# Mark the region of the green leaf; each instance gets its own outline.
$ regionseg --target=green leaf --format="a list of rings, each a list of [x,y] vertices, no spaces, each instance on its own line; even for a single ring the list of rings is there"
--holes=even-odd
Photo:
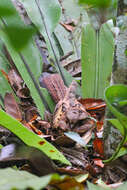
[[[115,152],[108,160],[104,160],[103,162],[108,162],[115,159],[120,155],[126,154],[126,150],[121,150],[121,149],[127,138],[127,117],[123,112],[123,107],[125,106],[121,107],[122,106],[118,103],[121,102],[126,102],[127,98],[127,86],[125,85],[115,85],[108,87],[105,92],[105,100],[107,104],[108,107],[114,115],[118,120],[119,121],[112,121],[115,125],[120,131],[122,133],[123,137],[123,138],[119,144]],[[123,129],[119,129],[120,127]],[[120,126],[119,124],[120,122]]]
[[[39,95],[36,88],[35,87],[31,78],[24,65],[21,59],[21,58],[10,41],[10,39],[7,34],[7,33],[2,30],[0,30],[0,35],[2,40],[6,46],[17,68],[23,79],[30,91],[36,105],[39,111],[42,118],[44,117],[44,114],[45,108]],[[23,46],[22,53],[26,61],[36,80],[39,85],[38,80],[42,70],[42,60],[39,52],[32,38],[27,44],[28,45]],[[15,12],[15,16],[12,18],[8,17],[3,20],[5,21],[7,26],[14,26],[14,24],[16,25],[18,29],[25,28],[27,31],[26,26],[25,24],[24,24],[16,10],[10,0],[5,0],[9,5]],[[50,100],[49,104],[51,105],[51,98],[49,96],[48,100],[50,98]],[[18,34],[18,38],[21,31],[19,30]],[[1,27],[3,28],[3,23],[1,23]],[[11,27],[12,33],[13,36],[13,31]],[[20,40],[23,40],[21,37]],[[27,38],[26,39],[27,41]]]
[[[44,88],[42,88],[40,87],[41,90],[44,96],[47,101],[49,107],[52,113],[53,113],[56,105],[55,103],[48,92],[48,90]]]
[[[119,109],[119,102],[124,101],[126,101],[127,99],[127,87],[126,85],[122,85],[123,84],[119,85],[114,85],[107,88],[105,92],[105,98],[107,105],[111,111],[114,115],[125,128],[127,129],[127,116],[124,115],[120,110],[120,109],[122,110],[121,108]]]
[[[10,41],[15,49],[18,51],[22,49],[27,43],[31,37],[36,31],[35,28],[34,28],[31,26],[26,27],[26,26],[23,21],[22,21],[13,4],[10,0],[4,0],[6,1],[1,1],[1,6],[9,7],[9,11],[10,9],[13,13],[13,15],[9,17],[4,17],[4,20],[2,16],[2,22],[4,23],[4,27],[3,30],[6,31],[7,34],[10,40]],[[19,35],[21,35],[22,33],[22,37],[19,37]]]
[[[53,160],[57,160],[67,165],[71,165],[69,161],[52,145],[43,138],[40,137],[35,134],[24,127],[21,123],[10,116],[5,112],[1,110],[0,111],[0,125],[1,125],[8,129],[21,139],[26,145],[37,148],[43,152],[49,157]],[[42,142],[44,143],[39,143]]]
[[[23,26],[10,25],[12,26],[8,26],[3,29],[6,33],[7,34],[10,41],[16,51],[19,51],[23,49],[29,41],[33,35],[33,34],[37,33],[36,32],[35,28],[28,26],[21,25]],[[22,37],[19,36],[19,34],[22,34]]]
[[[109,85],[111,72],[112,71],[112,67],[114,52],[114,40],[113,35],[108,24],[106,23],[107,24],[103,24],[100,30],[95,32],[95,31],[91,25],[87,25],[84,29],[83,27],[82,36],[81,56],[82,70],[82,87],[83,97],[86,98],[103,98],[104,96],[104,89]]]
[[[14,11],[10,5],[7,1],[0,1],[0,17],[7,16],[5,17],[9,16],[13,16],[15,12]]]
[[[0,51],[0,70],[4,70],[7,74],[8,72],[10,67],[7,59],[4,54],[3,54],[1,50]],[[0,43],[1,45],[1,41]]]
[[[117,190],[126,190],[127,188],[127,182],[123,183],[125,184],[119,185],[121,186],[115,189]]]
[[[51,34],[54,30],[59,21],[61,13],[61,9],[59,4],[58,1],[59,0],[48,0],[44,1],[40,0],[39,2],[41,10],[42,10],[46,24],[47,24],[48,32]],[[42,22],[40,13],[39,12],[37,6],[35,2],[35,0],[18,0],[22,3],[26,10],[33,23],[37,26],[40,31],[42,35],[45,35],[45,29]]]
[[[6,45],[7,48],[17,68],[23,79],[30,91],[32,97],[38,109],[38,111],[39,111],[42,118],[44,117],[44,112],[45,108],[39,95],[34,85],[32,80],[27,71],[19,55],[14,49],[8,39],[6,34],[4,32],[0,31],[0,34],[2,39]],[[35,79],[38,74],[38,71],[36,74],[36,68],[37,64],[35,64],[34,60],[36,60],[36,58],[35,56],[33,60],[30,58],[32,58],[35,52],[34,51],[32,55],[32,50],[33,52],[34,48],[29,49],[29,46],[25,48],[23,52],[24,56],[26,59],[29,66],[33,72],[31,73],[34,73]],[[28,57],[24,55],[30,54],[31,51],[31,55],[32,56]],[[32,70],[35,69],[35,71]]]
[[[55,174],[53,175],[49,175],[41,177],[38,177],[25,171],[21,171],[15,170],[11,168],[7,168],[5,169],[0,169],[0,174],[1,178],[0,183],[0,189],[3,190],[21,190],[30,189],[39,190],[46,187],[51,180],[54,175],[55,178]]]
[[[89,182],[87,182],[88,188],[88,190],[102,190],[109,189],[110,190],[110,188],[108,186],[107,188],[105,187],[106,188],[98,186],[93,184]]]
[[[43,14],[46,27],[50,37],[52,38],[52,42],[55,50],[57,51],[56,49],[54,40],[51,35],[55,28],[59,22],[61,14],[61,10],[60,6],[58,2],[58,0],[49,0],[43,1],[41,0],[37,2],[39,2],[40,8]],[[27,13],[31,20],[33,22],[40,32],[45,39],[50,53],[51,56],[52,54],[52,53],[48,37],[45,30],[45,26],[44,25],[40,14],[37,6],[35,0],[20,0],[20,1],[26,9]]]
[[[11,92],[12,93],[13,92],[7,80],[3,75],[1,71],[0,72],[0,94],[4,100],[4,97],[7,92],[10,93]],[[3,107],[4,106],[2,101],[0,101],[0,103]]]
[[[81,53],[81,58],[82,76],[82,94],[83,98],[90,98],[95,97],[95,82],[96,60],[96,35],[95,31],[91,25],[87,25],[82,31],[82,36]]]
[[[79,2],[78,0],[79,4],[83,4],[93,6],[100,8],[106,8],[110,6],[112,2],[112,0],[102,0],[104,1],[100,0],[79,0]]]
[[[116,159],[122,156],[127,154],[127,148],[124,147],[120,148],[120,149],[116,157],[114,158]]]
[[[122,125],[119,121],[118,119],[108,119],[108,121],[118,129],[122,135],[124,135],[124,131]]]

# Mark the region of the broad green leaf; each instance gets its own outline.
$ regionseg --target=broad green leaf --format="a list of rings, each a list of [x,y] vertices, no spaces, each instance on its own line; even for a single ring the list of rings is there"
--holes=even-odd
[[[127,86],[125,85],[114,85],[109,87],[108,87],[105,92],[105,100],[107,104],[107,105],[110,110],[114,115],[117,119],[118,121],[115,120],[115,121],[116,122],[112,121],[118,129],[121,127],[120,132],[122,133],[123,137],[123,138],[119,144],[114,154],[109,159],[104,161],[104,162],[108,162],[115,159],[120,155],[126,154],[126,150],[121,150],[121,149],[127,138],[127,117],[123,111],[124,106],[122,106],[118,103],[121,102],[126,102],[127,98]],[[120,126],[119,124],[120,122]]]
[[[99,98],[103,98],[104,96],[104,91],[107,86],[109,86],[110,82],[111,74],[112,70],[112,66],[114,57],[114,40],[113,33],[112,33],[110,28],[108,24],[106,23],[107,24],[103,24],[100,30],[99,37],[98,61],[98,74],[97,87],[98,85],[97,92],[97,97]]]
[[[108,24],[106,23],[107,24],[103,24],[100,30],[95,32],[95,31],[91,25],[87,25],[84,29],[83,27],[82,38],[81,54],[82,70],[82,89],[83,97],[86,98],[93,98],[91,97],[98,98],[103,98],[104,96],[104,89],[109,85],[111,72],[112,70],[113,57],[114,53],[114,42],[113,35]]]
[[[6,1],[0,1],[0,17],[7,16],[5,17],[9,16],[13,16],[15,12],[14,11],[10,5],[11,4]]]
[[[15,170],[11,168],[8,168],[4,169],[0,169],[0,177],[1,175],[0,184],[0,189],[3,190],[21,190],[30,189],[39,190],[46,187],[51,180],[54,175],[55,178],[55,174],[53,175],[49,175],[41,177],[39,177],[27,172],[28,171],[21,171]]]
[[[116,157],[114,158],[116,159],[122,156],[127,154],[127,148],[124,147],[120,148],[120,149]]]
[[[79,4],[83,4],[87,5],[85,4],[92,6],[94,6],[100,8],[106,8],[110,6],[112,2],[112,0],[102,0],[104,1],[100,0],[79,0]]]
[[[82,94],[83,98],[90,98],[95,97],[95,87],[96,69],[96,35],[95,31],[91,25],[87,25],[87,26],[83,28],[82,33],[81,53],[81,58],[82,76]]]
[[[0,111],[0,125],[1,125],[8,129],[22,140],[26,145],[37,148],[43,152],[49,157],[53,160],[57,160],[65,164],[70,165],[71,165],[69,161],[52,145],[43,138],[42,138],[30,131],[21,124],[21,123],[10,116],[5,112],[1,110]],[[39,143],[42,142],[44,143]]]
[[[123,114],[121,110],[122,110],[122,106],[120,109],[119,106],[119,102],[127,100],[127,86],[125,85],[115,85],[108,87],[105,92],[105,98],[107,105],[116,118],[118,119],[122,126],[123,125],[127,130],[127,116],[124,114]]]
[[[1,1],[1,6],[9,7],[9,11],[10,9],[13,13],[13,15],[9,17],[5,17],[3,14],[4,17],[0,17],[2,18],[2,22],[6,23],[4,25],[3,31],[4,30],[5,30],[14,48],[16,48],[17,51],[21,50],[27,43],[30,39],[32,35],[36,32],[35,28],[28,26],[30,27],[26,27],[26,26],[20,18],[15,8],[14,7],[14,6],[10,0],[3,0],[5,1]],[[19,39],[19,34],[22,34],[22,38],[20,37]]]
[[[18,51],[19,51],[23,49],[32,37],[34,33],[35,35],[36,30],[32,27],[28,26],[21,25],[23,26],[10,25],[12,26],[8,26],[3,29],[6,33],[7,34],[9,39],[11,43],[17,52]],[[19,37],[20,32],[22,35],[22,37]]]
[[[108,121],[118,129],[122,135],[124,135],[124,131],[122,125],[119,121],[118,119],[109,119],[106,121]]]

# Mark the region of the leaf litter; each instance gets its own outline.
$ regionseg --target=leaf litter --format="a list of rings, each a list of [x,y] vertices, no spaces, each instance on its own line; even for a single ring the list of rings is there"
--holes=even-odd
[[[5,98],[4,97],[5,111],[13,117],[22,122],[24,126],[38,135],[43,137],[50,142],[57,146],[58,149],[64,154],[67,159],[71,162],[72,166],[61,166],[58,162],[54,163],[49,159],[43,158],[42,153],[39,153],[39,151],[33,148],[29,148],[21,142],[15,141],[15,137],[12,133],[11,135],[5,132],[3,127],[2,137],[5,134],[6,140],[1,138],[1,142],[4,146],[1,151],[0,157],[0,165],[5,167],[10,166],[16,165],[21,167],[20,169],[28,171],[39,176],[41,176],[52,173],[56,172],[60,174],[65,174],[73,176],[82,175],[88,174],[88,178],[92,181],[101,175],[106,184],[115,183],[120,179],[125,180],[127,174],[123,172],[121,168],[126,166],[119,166],[120,168],[119,173],[117,168],[117,170],[119,177],[114,176],[115,165],[111,167],[111,164],[107,165],[104,165],[102,160],[104,156],[103,140],[99,137],[98,133],[103,131],[103,126],[104,114],[106,106],[103,100],[89,99],[84,100],[76,98],[75,89],[76,91],[75,83],[72,83],[69,88],[63,86],[65,92],[60,92],[57,86],[56,81],[62,80],[58,74],[54,74],[49,76],[48,75],[48,80],[44,79],[46,88],[50,88],[49,93],[50,91],[51,96],[54,91],[57,95],[57,98],[56,98],[54,93],[52,98],[56,99],[56,103],[56,107],[53,114],[49,113],[45,113],[45,119],[47,120],[42,120],[32,99],[30,96],[25,96],[25,98],[17,95],[16,100],[13,94],[6,93]],[[9,82],[13,87],[16,86],[14,89],[15,93],[20,89],[24,88],[24,84],[21,88],[22,81],[21,83],[16,79],[13,83],[9,78]],[[66,184],[74,183],[76,185],[74,179],[69,179],[62,182],[66,188]],[[10,150],[13,149],[14,152],[10,153],[6,158],[1,156],[1,155],[5,155],[6,149]],[[20,79],[20,77],[16,72],[16,78]],[[51,80],[53,84],[56,84],[56,86],[52,85],[50,82]],[[43,140],[38,143],[43,144]],[[62,188],[62,185],[57,185]],[[64,85],[62,82],[58,83]],[[18,103],[16,102],[18,97]],[[57,186],[55,181],[56,184],[52,186]],[[56,88],[55,90],[51,88]],[[105,173],[103,170],[104,167]],[[15,72],[13,69],[13,73]],[[50,87],[48,85],[51,84]],[[57,91],[59,91],[58,95]],[[13,148],[9,148],[12,146]]]
[[[33,148],[29,148],[21,142],[17,142],[17,138],[7,130],[0,126],[0,131],[1,137],[0,141],[4,146],[1,153],[5,155],[4,149],[10,150],[10,145],[14,147],[12,155],[8,155],[6,159],[3,159],[0,153],[0,165],[5,167],[10,166],[16,166],[21,170],[25,170],[37,175],[40,176],[56,172],[60,174],[66,174],[72,176],[82,175],[85,180],[78,183],[73,177],[66,177],[62,179],[56,179],[50,181],[48,189],[56,188],[63,189],[75,188],[76,189],[84,189],[84,184],[88,178],[91,182],[95,182],[97,178],[101,177],[106,184],[116,184],[116,187],[127,178],[126,165],[126,157],[122,164],[120,164],[123,158],[119,158],[118,160],[106,165],[103,164],[102,160],[104,157],[103,141],[101,133],[103,132],[103,124],[105,113],[106,104],[103,100],[90,98],[88,99],[81,99],[76,97],[76,89],[74,81],[68,88],[64,86],[63,82],[58,74],[49,75],[40,80],[41,86],[46,87],[56,103],[56,106],[53,114],[51,113],[45,112],[45,119],[42,120],[30,94],[29,90],[15,69],[11,69],[6,76],[17,97],[12,94],[6,93],[4,100],[5,110],[13,117],[22,122],[23,125],[38,135],[43,137],[47,140],[55,145],[65,156],[71,162],[72,166],[61,166],[60,163],[54,163],[37,150]],[[72,20],[64,23],[60,23],[67,31],[72,32],[75,30],[75,24]],[[96,186],[94,188],[88,184],[89,188],[98,189]],[[43,145],[43,141],[38,142]]]

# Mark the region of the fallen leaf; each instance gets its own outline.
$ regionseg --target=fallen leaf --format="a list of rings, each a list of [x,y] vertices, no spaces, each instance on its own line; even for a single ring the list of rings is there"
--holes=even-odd
[[[9,81],[11,85],[11,87],[15,90],[13,91],[17,92],[17,90],[22,89],[22,88],[23,81],[17,72],[13,69],[11,69],[8,74]]]
[[[74,31],[75,27],[69,24],[65,24],[60,22],[60,23],[67,31],[72,32]]]
[[[101,108],[105,108],[106,107],[106,103],[101,99],[87,98],[85,99],[79,99],[78,101],[82,104],[83,104],[85,108],[87,111],[100,109]]]
[[[96,138],[93,142],[93,147],[95,152],[97,153],[102,157],[104,157],[104,144],[102,140],[98,138]]]
[[[10,115],[19,121],[23,120],[22,119],[22,114],[18,104],[15,99],[13,95],[14,94],[8,93],[6,93],[4,99],[5,111]]]

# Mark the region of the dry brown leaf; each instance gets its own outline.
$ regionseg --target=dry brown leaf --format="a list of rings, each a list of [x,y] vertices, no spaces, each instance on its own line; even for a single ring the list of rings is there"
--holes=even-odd
[[[4,98],[5,111],[10,115],[16,119],[20,121],[22,120],[22,114],[18,104],[15,99],[12,93],[6,93],[5,97]]]

